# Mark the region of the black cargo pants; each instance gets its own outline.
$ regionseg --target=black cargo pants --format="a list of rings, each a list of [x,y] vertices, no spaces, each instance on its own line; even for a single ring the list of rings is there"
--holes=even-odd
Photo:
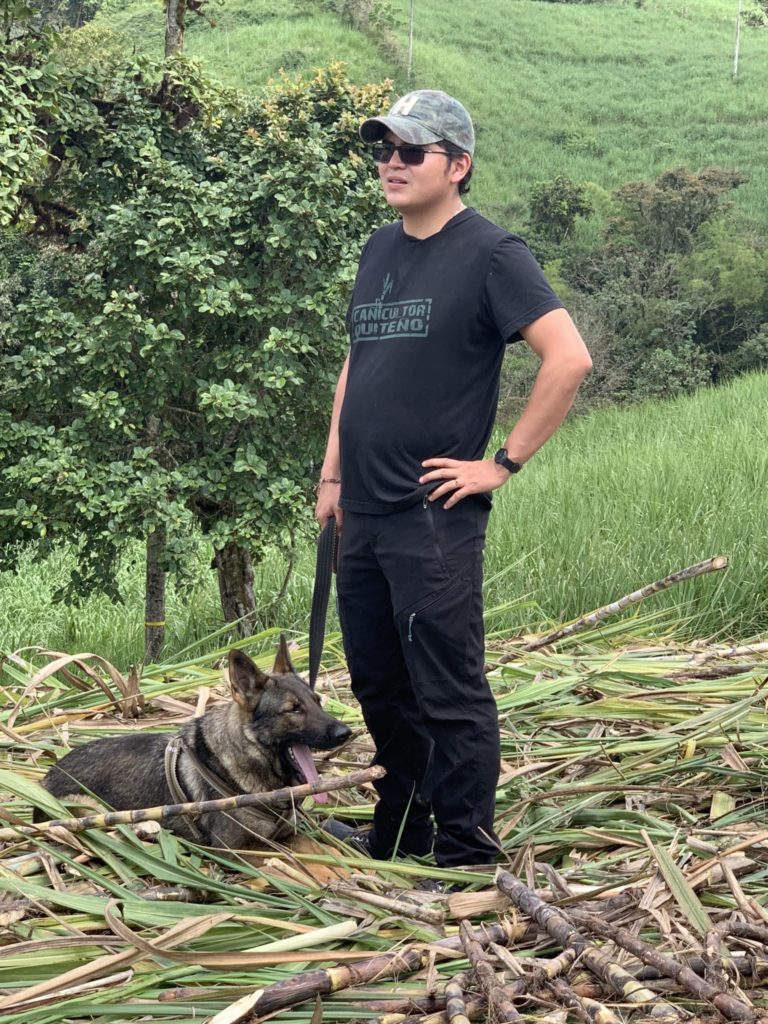
[[[384,858],[397,851],[425,856],[433,846],[438,865],[490,863],[495,857],[494,800],[500,765],[498,716],[495,702],[484,673],[484,637],[482,615],[482,558],[489,508],[485,498],[473,495],[446,511],[441,500],[423,502],[387,516],[345,512],[340,547],[337,583],[340,618],[352,687],[377,750],[374,762],[387,768],[387,776],[375,784],[380,798],[376,805],[371,845],[373,856]]]

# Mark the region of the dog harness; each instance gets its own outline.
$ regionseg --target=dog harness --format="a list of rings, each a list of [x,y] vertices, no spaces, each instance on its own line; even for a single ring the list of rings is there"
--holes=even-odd
[[[178,773],[178,763],[181,752],[186,755],[197,772],[221,797],[228,798],[243,795],[231,787],[219,776],[208,768],[181,736],[175,735],[169,741],[165,749],[164,758],[165,777],[173,799],[178,803],[190,803],[194,802],[184,788]],[[205,843],[210,839],[189,815],[187,823],[197,842]],[[263,812],[279,818],[281,814],[268,807],[260,808]]]

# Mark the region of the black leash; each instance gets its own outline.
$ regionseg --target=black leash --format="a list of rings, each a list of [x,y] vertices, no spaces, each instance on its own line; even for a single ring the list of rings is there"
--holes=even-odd
[[[323,650],[326,618],[332,578],[335,565],[337,546],[336,518],[331,515],[319,536],[317,546],[316,568],[309,627],[309,685],[314,690]]]

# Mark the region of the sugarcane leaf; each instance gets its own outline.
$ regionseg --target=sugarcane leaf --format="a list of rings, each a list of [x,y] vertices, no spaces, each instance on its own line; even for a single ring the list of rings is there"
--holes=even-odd
[[[713,925],[710,918],[685,876],[666,849],[660,846],[655,847],[647,833],[643,830],[642,835],[673,897],[691,925],[703,938]]]
[[[321,1024],[323,1017],[323,1005],[319,993],[316,998],[312,1016],[310,1020],[310,1024]]]
[[[709,814],[710,821],[713,821],[730,813],[735,809],[736,802],[733,794],[722,791],[715,791],[712,796]]]

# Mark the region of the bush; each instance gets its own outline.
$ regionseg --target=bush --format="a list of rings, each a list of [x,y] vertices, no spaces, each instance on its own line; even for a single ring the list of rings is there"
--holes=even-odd
[[[28,265],[13,281],[0,334],[0,537],[12,557],[16,542],[75,541],[82,555],[71,590],[114,589],[113,560],[123,540],[165,531],[164,568],[183,572],[196,528],[201,528],[218,552],[232,543],[259,556],[268,545],[288,545],[296,532],[311,525],[311,485],[323,450],[335,379],[347,348],[343,313],[361,244],[381,215],[383,200],[356,133],[358,123],[384,104],[388,86],[354,87],[336,66],[305,80],[283,78],[258,102],[211,84],[193,63],[178,57],[166,63],[109,57],[107,61],[58,66],[62,104],[46,110],[45,145],[58,159],[43,166],[20,198],[31,230]]]
[[[594,368],[581,393],[595,401],[625,401],[648,397],[669,397],[717,380],[723,374],[760,365],[761,342],[756,339],[742,357],[735,355],[751,337],[760,338],[761,325],[768,321],[768,254],[763,242],[737,220],[726,197],[745,180],[737,171],[710,167],[696,174],[679,167],[661,174],[655,182],[630,182],[615,191],[600,233],[575,232],[570,197],[584,195],[574,188],[551,189],[533,196],[531,222],[539,228],[534,243],[544,235],[548,254],[557,253],[556,270],[569,290],[568,303],[578,322],[587,327],[585,337],[593,353]]]

